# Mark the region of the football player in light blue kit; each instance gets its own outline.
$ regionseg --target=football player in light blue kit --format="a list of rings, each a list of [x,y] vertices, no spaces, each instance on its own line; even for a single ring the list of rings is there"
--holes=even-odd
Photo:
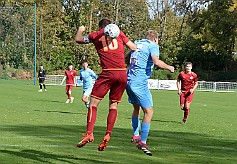
[[[93,84],[93,79],[91,78],[97,79],[97,75],[94,72],[94,71],[89,68],[88,69],[88,64],[87,62],[83,62],[82,66],[84,67],[80,70],[80,80],[84,81],[83,82],[83,90],[82,101],[85,102],[86,107],[88,108],[89,106],[89,97],[92,91],[93,86],[94,82]]]
[[[141,150],[148,155],[153,155],[148,149],[148,147],[146,143],[150,129],[150,125],[153,114],[153,105],[152,96],[148,87],[147,81],[151,75],[154,64],[161,68],[169,70],[170,72],[174,72],[174,67],[167,64],[160,60],[159,59],[158,33],[152,29],[146,33],[146,39],[135,41],[137,47],[136,51],[131,52],[130,59],[130,63],[129,68],[127,74],[128,74],[128,78],[126,90],[128,95],[128,101],[133,105],[134,109],[132,115],[132,121],[133,133],[132,142],[137,143],[136,147]],[[140,108],[143,110],[144,114],[143,119],[141,125],[141,135],[139,131],[140,125],[139,116]]]

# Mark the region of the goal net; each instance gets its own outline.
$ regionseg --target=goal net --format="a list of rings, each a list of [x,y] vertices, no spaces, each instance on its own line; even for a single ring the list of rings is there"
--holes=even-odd
[[[236,92],[237,90],[237,82],[213,82],[199,81],[198,84],[199,84],[197,90],[201,91],[205,91],[220,92]]]
[[[212,82],[202,81],[198,81],[198,86],[197,91],[201,91],[220,92],[237,92],[237,82]],[[165,80],[149,79],[148,81],[148,85],[149,89],[175,90],[177,90],[176,81],[177,80]],[[46,85],[56,85],[54,86],[60,85],[61,81],[62,82],[64,75],[47,75],[45,82]],[[76,86],[82,86],[82,82],[79,77],[80,76],[76,76]],[[64,83],[63,85],[65,85],[65,80]],[[94,82],[95,82],[94,78],[93,81]]]
[[[60,85],[64,77],[64,75],[47,75],[45,81],[45,85],[49,85],[56,86]],[[76,76],[76,86],[82,86],[82,81],[81,81],[79,76]],[[63,84],[64,85],[66,85],[66,79]]]

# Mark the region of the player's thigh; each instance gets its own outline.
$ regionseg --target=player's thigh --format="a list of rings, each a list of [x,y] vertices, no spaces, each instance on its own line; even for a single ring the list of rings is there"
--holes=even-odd
[[[44,78],[39,78],[39,84],[43,84],[44,82]]]
[[[113,79],[111,79],[111,86],[110,91],[109,98],[111,101],[120,102],[123,94],[126,88],[127,82],[127,76],[126,71],[122,71],[114,73]]]
[[[131,98],[132,102],[135,102],[132,104],[137,104],[141,106],[143,108],[148,108],[152,106],[153,106],[152,96],[150,90],[148,89],[146,81],[145,81],[138,83],[135,81],[132,82],[128,82],[127,88],[127,92],[130,100]]]
[[[186,102],[190,104],[191,104],[193,99],[194,93],[190,94],[191,93],[187,94],[186,98]]]
[[[66,92],[71,92],[73,88],[73,85],[66,85]]]
[[[139,102],[138,101],[138,97],[137,99],[136,95],[132,90],[130,85],[128,83],[126,87],[126,92],[128,96],[128,99],[129,103],[134,104],[138,104]]]
[[[183,91],[182,94],[180,96],[180,106],[183,106],[184,105],[186,100],[185,93]]]
[[[91,97],[93,97],[97,99],[102,100],[109,90],[111,85],[110,80],[111,80],[109,76],[108,77],[107,73],[102,72],[99,76],[94,85],[91,93]]]
[[[89,97],[92,91],[92,87],[90,88],[85,89],[83,95],[87,97]]]

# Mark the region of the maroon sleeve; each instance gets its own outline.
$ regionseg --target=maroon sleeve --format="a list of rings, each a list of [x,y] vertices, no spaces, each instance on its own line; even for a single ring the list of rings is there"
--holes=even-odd
[[[195,76],[195,77],[194,81],[197,82],[198,81],[198,77],[196,73]]]
[[[180,80],[181,80],[181,74],[180,72],[177,79]]]
[[[96,35],[96,32],[91,32],[93,33],[88,34],[88,37],[91,43],[93,43],[95,39]]]
[[[129,41],[131,40],[128,38],[127,37],[120,29],[120,35],[119,35],[122,39],[125,44]]]

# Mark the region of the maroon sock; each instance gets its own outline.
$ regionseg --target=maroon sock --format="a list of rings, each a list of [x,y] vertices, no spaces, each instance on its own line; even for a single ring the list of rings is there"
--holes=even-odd
[[[109,113],[107,117],[107,127],[106,134],[112,135],[111,134],[112,130],[116,121],[118,113],[117,109],[109,109]]]
[[[87,121],[87,134],[89,134],[93,133],[94,127],[96,120],[97,111],[97,107],[93,106],[88,108]]]
[[[189,114],[190,109],[186,108],[184,108],[184,116],[183,120],[186,120]]]

